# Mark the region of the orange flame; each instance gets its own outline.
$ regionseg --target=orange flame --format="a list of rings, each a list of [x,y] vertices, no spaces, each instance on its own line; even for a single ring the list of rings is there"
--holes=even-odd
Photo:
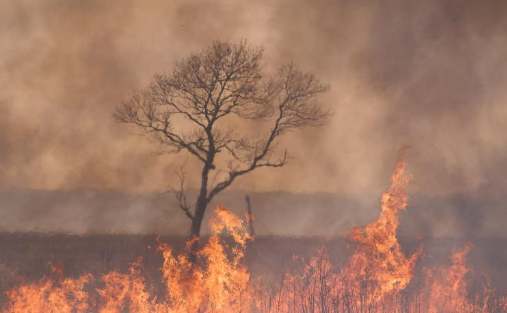
[[[44,277],[37,283],[22,286],[6,292],[9,299],[7,306],[6,312],[16,313],[37,312],[60,313],[89,312],[89,296],[83,289],[84,285],[88,283],[92,280],[92,276],[87,274],[75,279],[68,278],[62,279],[62,275],[61,268],[51,266],[54,273],[58,277],[54,280],[48,277]]]
[[[316,299],[320,299],[321,308],[335,308],[340,305],[347,311],[362,312],[368,308],[369,312],[381,302],[386,300],[386,295],[403,290],[409,283],[413,275],[415,264],[420,252],[416,253],[410,257],[406,257],[402,252],[396,236],[397,229],[399,225],[398,212],[406,208],[408,198],[405,188],[410,178],[406,173],[406,163],[405,158],[408,147],[403,147],[400,151],[396,169],[391,178],[391,186],[381,197],[381,213],[378,219],[364,228],[355,228],[351,233],[351,240],[356,243],[357,250],[351,257],[348,264],[340,271],[333,271],[333,266],[330,262],[326,250],[320,250],[317,256],[304,266],[303,272],[286,278],[283,289],[278,296],[277,301],[288,304],[281,310],[288,312],[312,311]]]
[[[370,297],[367,303],[379,301],[387,292],[403,290],[408,285],[413,275],[415,264],[420,252],[415,253],[410,257],[405,256],[396,237],[399,224],[398,212],[406,209],[408,200],[406,187],[411,177],[406,174],[406,155],[408,147],[400,149],[395,171],[391,178],[391,187],[381,196],[381,213],[378,219],[364,228],[355,228],[351,233],[351,240],[357,244],[357,252],[352,256],[348,266],[343,271],[344,276],[352,281],[357,292],[361,285],[368,284]]]
[[[251,300],[249,281],[250,277],[246,268],[242,263],[247,242],[250,238],[242,221],[222,206],[218,206],[215,211],[215,216],[210,223],[212,234],[208,242],[198,254],[199,261],[205,264],[201,267],[197,267],[189,261],[186,253],[182,254],[177,257],[173,257],[171,248],[164,244],[159,247],[164,257],[164,264],[162,269],[167,288],[167,295],[171,304],[172,312],[236,312],[245,311]],[[227,254],[228,244],[220,238],[220,233],[227,230],[232,236],[234,244],[230,258]],[[195,243],[190,240],[187,244],[187,250]]]
[[[52,280],[44,277],[40,282],[19,287],[7,292],[9,303],[4,311],[13,313],[30,312],[36,313],[59,312],[82,312],[97,311],[101,313],[142,312],[247,312],[252,301],[251,288],[249,284],[250,277],[246,267],[242,263],[247,242],[250,238],[241,220],[221,206],[215,209],[215,216],[210,223],[212,234],[208,242],[198,253],[198,260],[196,264],[190,262],[186,252],[174,257],[171,247],[159,242],[159,249],[164,259],[162,270],[163,278],[167,288],[166,297],[160,301],[151,295],[141,274],[141,259],[132,264],[129,273],[124,274],[113,271],[102,276],[105,287],[96,291],[100,297],[96,311],[92,309],[93,302],[84,290],[84,286],[92,280],[90,273],[77,279]],[[219,235],[226,230],[231,236],[233,242],[231,248]],[[187,248],[192,245],[194,241],[188,241]],[[55,268],[55,272],[60,272],[60,268]],[[227,250],[232,251],[229,257]]]
[[[167,244],[159,242],[158,250],[163,256],[162,279],[165,287],[164,294],[158,293],[158,299],[142,275],[142,259],[132,263],[128,273],[110,272],[102,276],[103,286],[93,294],[86,291],[93,278],[89,273],[75,279],[63,277],[62,266],[51,266],[55,278],[44,277],[38,282],[17,287],[7,292],[8,302],[2,312],[20,313],[25,312],[41,313],[52,312],[92,312],[109,313],[132,312],[198,313],[225,312],[277,312],[400,313],[494,313],[507,312],[507,297],[498,295],[488,282],[479,292],[471,293],[469,279],[472,270],[467,264],[467,256],[471,248],[471,244],[451,256],[451,266],[422,270],[425,277],[420,285],[412,283],[416,262],[421,254],[421,249],[409,257],[404,254],[397,239],[397,231],[399,226],[398,213],[407,207],[406,187],[410,179],[406,172],[406,147],[400,149],[395,171],[391,178],[391,185],[381,198],[381,212],[379,218],[365,227],[352,229],[350,238],[356,250],[344,267],[340,268],[330,261],[327,249],[321,248],[309,262],[295,256],[301,267],[293,273],[285,273],[278,290],[270,291],[262,281],[256,285],[251,282],[249,272],[243,262],[248,241],[252,240],[242,220],[220,205],[215,210],[215,215],[210,222],[212,234],[207,243],[196,254],[196,262],[189,261],[189,251],[199,243],[197,238],[188,241],[186,251],[176,256]],[[231,237],[225,239],[221,237],[224,232]]]
[[[316,256],[302,266],[300,271],[284,276],[281,286],[268,311],[273,312],[345,312],[349,313],[412,312],[437,313],[495,313],[506,312],[507,303],[505,297],[499,297],[491,287],[485,286],[481,292],[475,294],[471,301],[467,288],[468,284],[465,277],[469,270],[465,265],[466,257],[472,245],[467,245],[464,250],[452,255],[452,266],[434,271],[426,270],[427,278],[424,286],[414,286],[411,291],[407,291],[414,275],[416,262],[422,253],[421,248],[411,256],[406,256],[402,251],[396,235],[399,224],[398,213],[406,209],[408,197],[406,191],[406,187],[410,179],[406,172],[406,155],[408,148],[404,147],[399,150],[399,156],[394,173],[391,178],[391,186],[381,197],[381,213],[379,218],[366,227],[353,229],[350,238],[356,250],[349,260],[346,266],[340,269],[330,262],[327,250],[321,248]]]
[[[473,246],[468,243],[462,250],[454,253],[451,257],[452,265],[447,268],[438,268],[431,271],[427,271],[427,285],[429,288],[429,299],[430,297],[428,312],[433,313],[443,312],[456,313],[476,312],[472,303],[469,301],[467,288],[468,284],[465,275],[471,270],[466,264],[467,255]]]
[[[133,263],[130,268],[128,274],[122,274],[114,271],[104,275],[102,279],[106,285],[104,289],[97,290],[100,296],[99,313],[119,313],[124,312],[128,309],[129,312],[149,313],[150,312],[163,312],[162,307],[155,302],[147,291],[144,279],[141,275],[141,258],[138,261]]]

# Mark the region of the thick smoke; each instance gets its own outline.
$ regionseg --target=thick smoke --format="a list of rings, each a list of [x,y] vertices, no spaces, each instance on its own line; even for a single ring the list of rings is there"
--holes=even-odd
[[[302,68],[315,72],[333,88],[322,100],[337,112],[326,127],[292,134],[281,146],[289,148],[295,159],[284,169],[262,171],[238,181],[236,189],[261,191],[322,192],[353,195],[379,195],[385,187],[394,163],[394,150],[404,142],[414,147],[409,167],[415,178],[408,191],[429,199],[436,196],[447,197],[455,231],[460,234],[464,229],[495,227],[482,209],[485,203],[495,212],[507,182],[504,173],[506,169],[507,91],[503,85],[507,78],[507,4],[502,1],[355,1],[344,0],[256,2],[216,1],[97,1],[77,2],[47,0],[0,2],[0,188],[6,190],[20,189],[65,190],[88,188],[129,192],[162,191],[178,183],[174,171],[186,162],[187,156],[161,154],[155,145],[132,128],[114,123],[111,118],[114,108],[135,89],[146,85],[154,73],[169,71],[173,63],[216,39],[247,39],[253,44],[265,44],[267,70],[294,59]],[[189,186],[196,186],[196,180],[189,179]],[[186,164],[193,168],[190,157]],[[363,203],[372,203],[369,196]]]

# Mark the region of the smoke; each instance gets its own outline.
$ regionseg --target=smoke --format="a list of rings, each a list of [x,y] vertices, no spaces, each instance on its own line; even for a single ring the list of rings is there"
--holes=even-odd
[[[502,1],[413,1],[391,0],[382,2],[341,0],[257,2],[215,1],[98,1],[76,2],[47,0],[0,2],[0,170],[0,189],[70,189],[89,188],[126,191],[161,191],[178,183],[174,172],[188,159],[190,187],[198,186],[191,173],[194,164],[188,156],[161,154],[153,143],[128,126],[115,124],[110,117],[114,108],[134,90],[147,84],[154,73],[169,71],[174,62],[207,45],[214,39],[247,39],[253,44],[263,44],[266,49],[265,61],[270,69],[294,59],[302,68],[315,72],[333,88],[321,99],[337,112],[327,126],[291,134],[280,146],[287,147],[295,158],[287,167],[278,170],[264,170],[239,180],[233,188],[259,191],[326,192],[344,194],[381,194],[394,164],[394,149],[405,143],[415,147],[408,164],[415,178],[408,191],[428,196],[467,194],[482,200],[501,195],[506,186],[507,142],[504,138],[507,128],[507,92],[503,85],[507,77],[506,3]],[[486,228],[478,208],[458,197],[456,201],[466,212],[461,223],[467,227],[472,219]]]
[[[313,2],[281,6],[281,17],[272,28],[278,30],[283,49],[280,59],[288,55],[325,76],[331,81],[333,91],[326,100],[337,107],[337,114],[318,148],[322,167],[307,167],[306,178],[315,169],[321,182],[338,190],[350,189],[375,190],[385,180],[395,147],[403,143],[411,144],[415,150],[409,163],[415,178],[411,190],[430,194],[471,193],[484,190],[501,192],[506,181],[497,174],[499,168],[505,168],[505,142],[502,137],[506,127],[504,106],[505,94],[502,87],[505,77],[506,56],[505,23],[506,4],[502,2],[487,1],[480,4],[460,1],[430,1],[418,2],[388,1],[378,5],[361,1],[319,1],[316,7]]]

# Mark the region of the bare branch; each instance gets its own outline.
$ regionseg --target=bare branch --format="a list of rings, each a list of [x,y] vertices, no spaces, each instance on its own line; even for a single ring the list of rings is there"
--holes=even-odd
[[[191,209],[194,205],[195,204],[190,204],[187,200],[187,198],[185,192],[185,182],[186,178],[183,166],[182,166],[179,172],[176,172],[177,177],[178,176],[180,183],[179,189],[177,190],[173,188],[171,190],[174,194],[179,203],[179,207],[185,214],[190,220],[193,220],[193,213],[192,215]]]
[[[222,191],[231,185],[235,180],[237,178],[253,171],[258,168],[265,167],[274,167],[272,168],[282,167],[287,164],[289,157],[288,153],[289,152],[285,151],[283,156],[276,161],[269,161],[260,162],[264,157],[262,156],[263,154],[260,155],[255,158],[251,165],[246,168],[239,170],[234,170],[228,173],[228,178],[217,184],[209,193],[207,199],[209,203],[212,200],[214,196]]]
[[[219,193],[231,185],[237,178],[264,167],[284,167],[290,158],[287,151],[278,157],[276,152],[279,139],[283,134],[309,126],[319,126],[325,123],[332,113],[317,101],[318,96],[328,90],[328,86],[322,83],[315,75],[302,71],[293,63],[282,66],[274,76],[270,77],[263,74],[262,61],[263,47],[251,47],[245,40],[236,43],[215,41],[207,48],[177,63],[171,72],[155,75],[147,88],[133,93],[130,98],[117,108],[113,116],[117,122],[133,124],[175,153],[185,151],[199,160],[202,164],[200,189],[193,213],[183,191],[184,173],[179,174],[180,189],[176,194],[180,207],[192,221],[192,234],[198,235],[201,221],[207,204]],[[243,132],[243,122],[255,123],[261,121],[271,124],[268,129],[257,129],[253,135]],[[210,183],[210,177],[214,177],[218,180]],[[231,118],[236,123],[230,124]]]

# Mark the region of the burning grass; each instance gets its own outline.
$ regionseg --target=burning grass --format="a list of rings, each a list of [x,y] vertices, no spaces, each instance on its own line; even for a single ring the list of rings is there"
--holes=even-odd
[[[307,261],[300,257],[293,257],[296,265],[292,271],[286,271],[277,286],[270,285],[261,276],[253,280],[244,260],[247,243],[251,240],[243,221],[222,207],[217,207],[211,225],[212,235],[199,251],[195,263],[190,262],[186,250],[177,255],[166,243],[158,242],[158,252],[163,256],[163,263],[161,267],[163,292],[158,292],[156,287],[146,281],[141,260],[134,262],[126,272],[111,271],[98,278],[101,282],[101,287],[90,288],[94,278],[90,273],[71,278],[64,278],[60,267],[54,266],[52,275],[43,277],[39,282],[22,284],[6,292],[8,300],[2,312],[249,312],[333,312],[362,313],[393,312],[498,313],[507,311],[507,298],[495,290],[487,278],[473,279],[482,276],[468,265],[467,256],[473,246],[468,245],[450,255],[450,266],[421,268],[417,274],[416,265],[424,255],[422,246],[411,255],[404,254],[396,235],[399,224],[398,213],[407,207],[407,196],[405,188],[409,180],[403,153],[401,153],[389,188],[381,197],[381,213],[378,219],[366,227],[356,228],[349,234],[354,252],[343,266],[331,261],[328,250],[323,247]],[[225,240],[223,234],[230,236],[229,240]],[[194,242],[190,241],[187,245],[187,250]]]

